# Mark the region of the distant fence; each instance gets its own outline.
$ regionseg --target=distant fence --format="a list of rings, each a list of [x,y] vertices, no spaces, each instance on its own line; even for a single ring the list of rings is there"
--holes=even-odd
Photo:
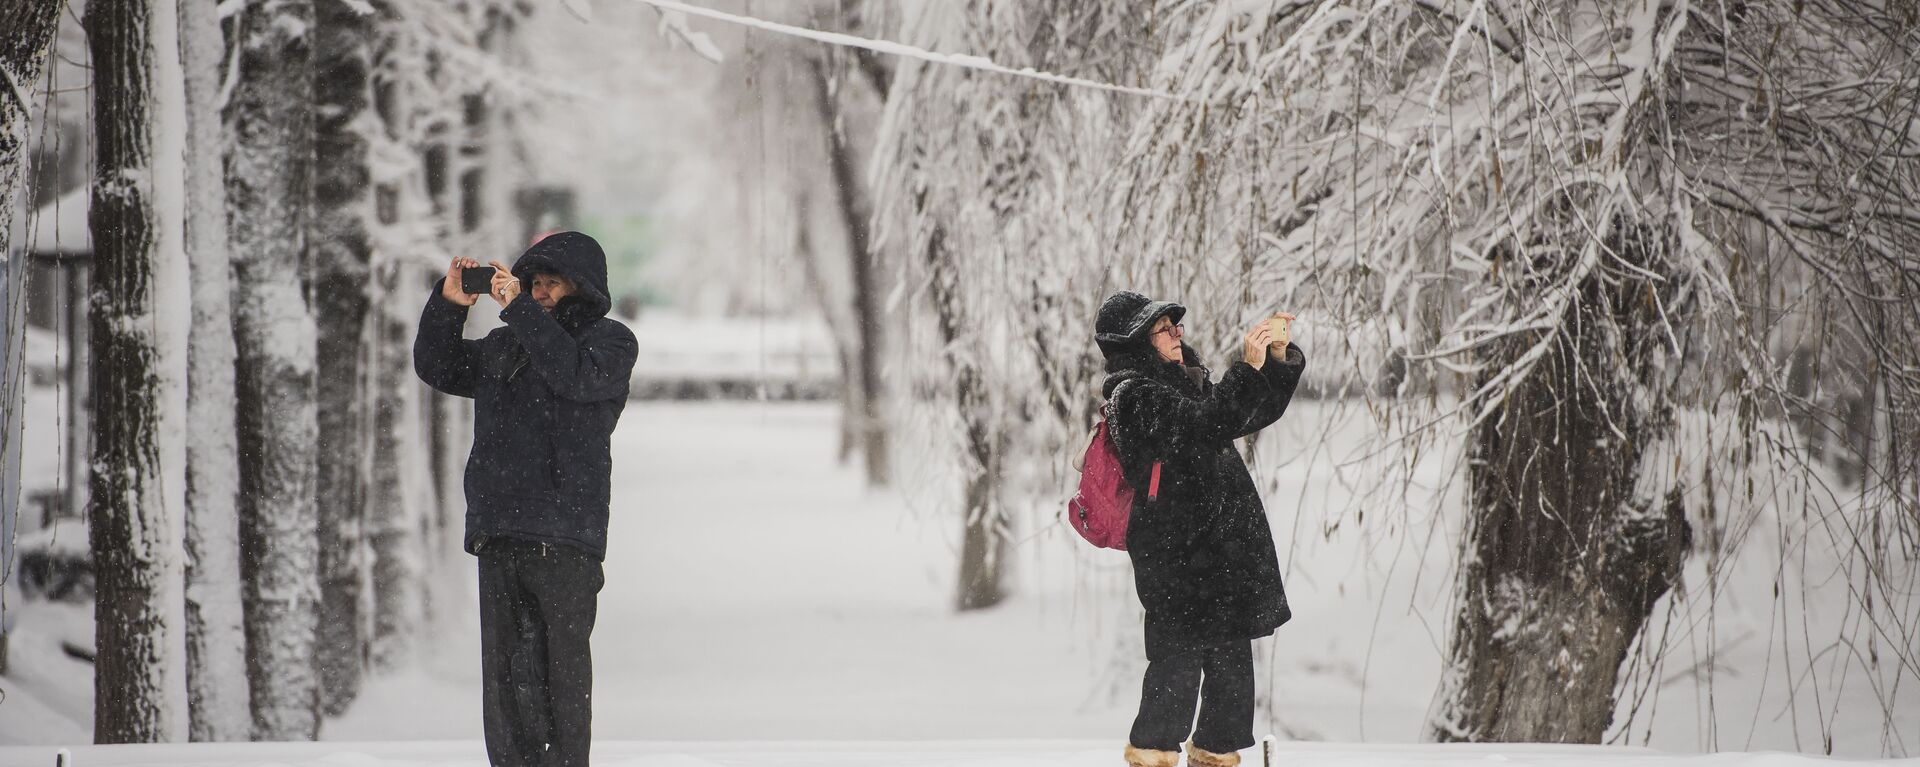
[[[693,318],[657,309],[629,322],[639,340],[639,356],[631,378],[631,400],[818,400],[839,398],[841,384],[838,361],[829,329],[817,320],[790,318]]]

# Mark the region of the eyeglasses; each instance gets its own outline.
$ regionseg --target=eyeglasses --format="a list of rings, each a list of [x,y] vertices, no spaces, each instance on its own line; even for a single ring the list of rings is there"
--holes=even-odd
[[[1181,339],[1184,333],[1182,324],[1176,323],[1160,330],[1152,331],[1149,335],[1156,335],[1164,333],[1168,334],[1171,339]]]

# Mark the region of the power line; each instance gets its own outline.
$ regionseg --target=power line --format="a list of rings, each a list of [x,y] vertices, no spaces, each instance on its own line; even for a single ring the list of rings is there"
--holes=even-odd
[[[635,0],[661,9],[675,11],[843,47],[859,48],[896,56],[1091,89],[1174,100],[1189,100],[1166,92],[1067,76],[1028,68],[1016,69],[1000,65],[982,56],[963,54],[945,54],[910,45],[840,33],[826,32],[698,7],[673,0]]]

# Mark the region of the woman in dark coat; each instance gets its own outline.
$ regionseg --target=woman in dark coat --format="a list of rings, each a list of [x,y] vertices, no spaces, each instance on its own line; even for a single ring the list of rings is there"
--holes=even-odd
[[[1104,301],[1096,321],[1096,339],[1106,359],[1109,433],[1135,495],[1126,540],[1145,617],[1145,641],[1148,659],[1140,708],[1124,755],[1134,767],[1175,767],[1182,742],[1187,741],[1189,767],[1235,767],[1239,750],[1253,746],[1254,685],[1251,641],[1269,635],[1290,618],[1270,529],[1257,489],[1233,441],[1274,423],[1285,410],[1304,368],[1304,353],[1286,337],[1285,324],[1261,323],[1244,336],[1243,359],[1232,364],[1215,384],[1193,350],[1181,341],[1184,307],[1123,290]]]

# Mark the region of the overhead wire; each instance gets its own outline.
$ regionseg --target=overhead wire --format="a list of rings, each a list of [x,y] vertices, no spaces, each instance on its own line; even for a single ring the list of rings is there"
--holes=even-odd
[[[1178,101],[1190,101],[1194,99],[1154,89],[1121,85],[1027,68],[1006,67],[979,55],[941,53],[907,44],[834,32],[828,32],[690,5],[676,0],[633,0],[666,11],[673,11],[842,47],[858,48],[906,58],[1083,88]]]

